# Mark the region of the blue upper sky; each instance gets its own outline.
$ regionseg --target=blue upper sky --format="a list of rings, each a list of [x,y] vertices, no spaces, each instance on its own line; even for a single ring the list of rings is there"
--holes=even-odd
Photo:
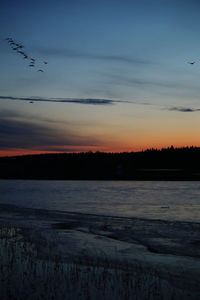
[[[0,136],[0,147],[4,150],[20,149],[44,151],[57,150],[79,150],[84,146],[86,150],[92,149],[107,150],[111,149],[122,150],[141,149],[153,146],[161,147],[172,143],[179,146],[196,143],[194,133],[198,125],[200,84],[200,41],[199,37],[200,21],[199,15],[200,9],[200,1],[136,0],[111,0],[103,1],[89,0],[25,1],[8,0],[0,3],[0,66],[0,107],[3,118],[2,125],[5,130]],[[23,141],[28,133],[21,134],[21,126],[14,132],[11,127],[22,122],[30,126],[30,118],[35,135],[39,135],[43,128],[46,133],[52,132],[52,124],[59,131],[71,137],[66,140],[55,138],[43,144],[40,140],[28,145]],[[13,50],[4,38],[11,37],[17,43],[24,44],[24,52],[36,60],[34,68],[29,66],[29,61]],[[31,109],[27,102],[35,99],[39,100]],[[20,143],[10,143],[22,134]],[[185,139],[179,137],[183,132],[187,133]],[[35,128],[40,123],[41,130]],[[162,136],[165,131],[166,141]],[[68,122],[67,126],[62,124],[62,122]],[[40,68],[45,72],[37,72]],[[113,149],[109,143],[111,138]],[[194,136],[190,141],[191,132]],[[52,103],[43,100],[56,101]],[[193,65],[187,64],[194,61]],[[59,103],[60,99],[65,102]],[[158,130],[159,125],[162,130]]]

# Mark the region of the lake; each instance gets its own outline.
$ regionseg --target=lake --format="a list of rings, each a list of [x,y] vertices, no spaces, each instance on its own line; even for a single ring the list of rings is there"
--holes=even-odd
[[[154,219],[189,221],[200,222],[200,182],[190,182],[142,181],[54,181],[46,180],[42,181],[32,180],[0,180],[0,203],[8,204],[12,204],[23,207],[32,208],[40,208],[50,210],[69,211],[103,215],[136,217]]]

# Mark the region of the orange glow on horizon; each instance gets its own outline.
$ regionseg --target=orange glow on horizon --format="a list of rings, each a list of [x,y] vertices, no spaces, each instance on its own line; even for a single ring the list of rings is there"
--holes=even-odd
[[[200,145],[199,145],[192,143],[184,143],[178,142],[180,143],[169,143],[161,144],[163,145],[157,143],[153,144],[150,143],[146,145],[133,147],[134,146],[126,146],[121,145],[121,147],[112,145],[114,146],[113,147],[105,146],[100,147],[98,146],[76,146],[68,147],[63,147],[63,150],[46,150],[24,149],[16,149],[0,150],[0,157],[18,156],[29,155],[45,154],[62,153],[73,153],[88,152],[90,151],[95,152],[99,151],[100,152],[117,153],[124,152],[137,152],[144,151],[148,149],[157,149],[159,150],[163,148],[167,148],[172,146],[172,144],[174,148],[191,147],[200,147]]]

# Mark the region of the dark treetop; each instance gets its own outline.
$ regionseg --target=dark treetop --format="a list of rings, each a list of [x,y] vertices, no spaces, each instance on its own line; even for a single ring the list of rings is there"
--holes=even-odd
[[[100,152],[49,154],[29,155],[10,157],[0,157],[0,179],[54,179],[77,180],[200,180],[200,148],[194,147],[176,148],[172,147],[160,150],[154,149],[139,152],[123,153],[106,153]]]

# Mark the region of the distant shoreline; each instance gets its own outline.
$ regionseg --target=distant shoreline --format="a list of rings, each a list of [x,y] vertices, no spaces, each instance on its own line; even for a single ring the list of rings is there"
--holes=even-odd
[[[0,179],[19,179],[42,180],[116,180],[159,181],[200,181],[200,147],[170,148],[159,150],[153,149],[140,152],[124,153],[105,153],[103,152],[71,153],[30,155],[10,157],[0,157]]]

